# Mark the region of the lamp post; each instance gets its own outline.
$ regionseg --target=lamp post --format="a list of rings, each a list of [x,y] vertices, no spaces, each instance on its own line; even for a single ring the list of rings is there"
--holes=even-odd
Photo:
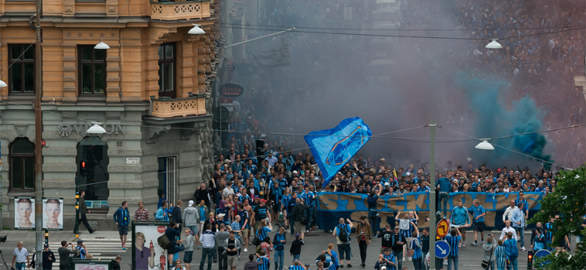
[[[36,262],[35,269],[39,270],[42,269],[42,250],[44,239],[43,240],[42,221],[42,209],[43,185],[42,180],[43,176],[42,171],[42,129],[42,112],[41,108],[42,88],[42,34],[41,25],[42,5],[42,0],[36,0],[35,32],[36,39],[35,44],[35,99],[34,103],[35,121],[35,203],[35,222],[36,244]]]
[[[429,225],[430,239],[429,251],[430,257],[430,268],[431,270],[435,269],[435,255],[436,229],[436,198],[436,190],[435,167],[435,136],[437,125],[435,122],[433,122],[425,126],[430,128],[430,137],[431,145],[430,149],[431,153],[430,168],[430,182],[429,203],[429,207],[430,211],[429,215],[430,219]]]

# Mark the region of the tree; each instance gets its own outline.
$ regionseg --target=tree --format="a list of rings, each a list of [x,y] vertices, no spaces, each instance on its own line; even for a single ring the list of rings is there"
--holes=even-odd
[[[583,166],[573,170],[564,170],[559,172],[556,178],[557,182],[554,192],[547,194],[541,202],[541,210],[528,222],[533,223],[541,222],[544,223],[549,222],[553,218],[560,216],[554,222],[554,239],[564,239],[565,236],[581,234],[584,235],[585,232],[582,226],[584,216],[586,216],[586,167]],[[586,269],[586,249],[583,238],[583,242],[578,245],[573,254],[564,250],[559,250],[553,254],[545,258],[548,264],[539,266],[539,260],[536,265],[543,269]],[[561,243],[554,240],[554,245]]]

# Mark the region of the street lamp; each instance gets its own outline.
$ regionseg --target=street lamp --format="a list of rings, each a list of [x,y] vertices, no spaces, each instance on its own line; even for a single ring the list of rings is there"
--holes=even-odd
[[[188,31],[188,34],[193,35],[199,35],[207,33],[197,24],[193,24],[195,25]]]
[[[106,133],[106,131],[102,126],[101,127],[99,122],[92,122],[93,125],[89,128],[87,129],[86,133],[90,135],[101,135]]]
[[[476,148],[474,149],[483,150],[487,150],[491,151],[496,149],[494,147],[490,142],[489,144],[488,139],[484,139],[474,147]]]
[[[5,82],[1,80],[0,81],[0,88],[2,88],[7,87],[7,86],[6,82]]]
[[[106,43],[102,41],[101,41],[95,45],[94,48],[94,49],[101,50],[106,50],[110,49],[110,46]]]
[[[503,48],[501,44],[495,39],[491,39],[493,40],[485,46],[485,48],[490,49],[501,49]]]

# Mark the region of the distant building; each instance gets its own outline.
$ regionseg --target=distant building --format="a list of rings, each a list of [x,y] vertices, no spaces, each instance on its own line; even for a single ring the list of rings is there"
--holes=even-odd
[[[71,224],[75,214],[74,195],[77,190],[86,190],[90,221],[111,225],[111,215],[124,199],[132,209],[140,199],[153,213],[161,196],[173,202],[179,199],[189,199],[198,185],[209,180],[211,171],[211,134],[210,85],[214,70],[217,0],[186,1],[100,0],[93,1],[57,0],[43,0],[42,28],[43,36],[42,54],[43,68],[42,73],[43,147],[43,182],[44,198],[64,198],[64,224]],[[34,196],[34,125],[33,100],[35,87],[35,32],[29,23],[35,14],[35,1],[0,1],[0,77],[8,86],[0,89],[0,133],[1,153],[0,176],[2,215],[5,226],[12,226],[13,212],[12,198]],[[99,122],[108,132],[100,136],[87,136],[86,131],[94,121]],[[199,24],[206,34],[194,35],[188,34],[194,23]],[[98,42],[105,42],[110,48],[106,50],[94,49]]]

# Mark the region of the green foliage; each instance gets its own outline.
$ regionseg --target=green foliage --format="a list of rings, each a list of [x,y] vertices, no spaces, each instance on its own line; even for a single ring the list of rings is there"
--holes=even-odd
[[[553,192],[545,196],[541,202],[541,209],[528,223],[540,222],[544,223],[548,222],[557,215],[561,218],[554,220],[554,239],[562,239],[567,235],[576,235],[583,230],[582,226],[583,218],[586,214],[586,167],[583,166],[574,170],[568,170],[560,171],[556,177],[557,183]],[[552,262],[541,269],[586,269],[586,257],[584,242],[578,245],[573,255],[567,252],[558,252],[557,255],[550,255],[545,259]],[[554,244],[563,242],[555,240]]]
[[[574,253],[572,254],[568,252],[561,251],[556,254],[552,254],[546,257],[537,259],[533,264],[535,269],[552,270],[564,269],[565,270],[581,270],[586,269],[586,245],[585,241],[578,244],[576,249]],[[541,263],[547,261],[547,263],[541,266]],[[585,229],[582,233],[586,233]]]

